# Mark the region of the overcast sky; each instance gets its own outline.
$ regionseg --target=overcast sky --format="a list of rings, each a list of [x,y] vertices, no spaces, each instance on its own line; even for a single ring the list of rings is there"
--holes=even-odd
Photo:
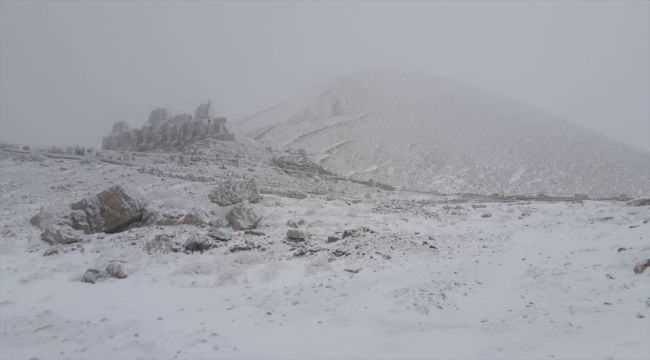
[[[155,107],[168,107],[174,114],[192,113],[199,104],[212,99],[216,114],[235,120],[276,104],[314,86],[350,72],[387,67],[407,68],[454,78],[486,88],[537,107],[646,151],[650,150],[650,1],[449,2],[289,2],[73,1],[29,2],[1,1],[0,6],[0,140],[28,144],[101,146],[101,137],[109,134],[113,123],[122,119],[139,128]]]

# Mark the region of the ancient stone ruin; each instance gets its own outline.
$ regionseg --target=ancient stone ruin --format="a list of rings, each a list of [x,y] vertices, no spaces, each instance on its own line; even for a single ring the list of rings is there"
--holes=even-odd
[[[222,140],[234,140],[234,134],[227,131],[226,117],[214,118],[214,110],[210,102],[202,104],[196,109],[194,117],[190,114],[184,114],[173,116],[167,109],[159,108],[152,111],[146,124],[140,129],[131,129],[127,122],[119,121],[114,124],[111,135],[103,138],[102,150],[106,150],[143,152],[160,148],[176,148],[195,141],[211,138]]]

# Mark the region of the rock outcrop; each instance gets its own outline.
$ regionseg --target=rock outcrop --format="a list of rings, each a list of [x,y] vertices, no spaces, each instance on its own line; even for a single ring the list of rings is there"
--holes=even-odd
[[[240,181],[224,184],[214,189],[209,195],[210,200],[220,206],[227,206],[242,202],[242,201],[246,200],[251,203],[254,203],[260,200],[260,196],[257,182],[254,178],[249,180]]]
[[[102,149],[118,151],[146,151],[159,148],[176,148],[195,141],[211,138],[222,140],[234,140],[234,135],[227,130],[225,117],[215,118],[211,103],[200,105],[196,110],[194,119],[190,113],[173,116],[167,109],[159,108],[152,111],[146,124],[140,129],[130,129],[129,124],[123,121],[119,121],[114,125],[111,135],[103,138]]]

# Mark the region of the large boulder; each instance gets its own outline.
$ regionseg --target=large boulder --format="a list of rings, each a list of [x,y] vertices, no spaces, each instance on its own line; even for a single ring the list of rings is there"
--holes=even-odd
[[[256,228],[258,224],[263,217],[261,213],[254,207],[245,201],[233,207],[226,217],[229,223],[234,230],[248,230]]]
[[[60,244],[70,244],[80,242],[84,240],[82,232],[74,230],[66,226],[58,225],[51,225],[45,229],[41,235],[41,239],[53,245]]]
[[[80,210],[84,212],[86,216],[86,220],[90,233],[96,233],[100,232],[113,233],[124,231],[128,227],[135,223],[142,221],[147,203],[140,193],[133,189],[119,185],[114,185],[108,189],[94,196],[89,197],[71,205],[73,210]]]
[[[211,201],[221,206],[227,206],[242,202],[242,201],[246,200],[251,203],[254,203],[260,200],[259,190],[257,181],[254,179],[248,179],[250,180],[239,181],[221,185],[213,190],[209,195]]]

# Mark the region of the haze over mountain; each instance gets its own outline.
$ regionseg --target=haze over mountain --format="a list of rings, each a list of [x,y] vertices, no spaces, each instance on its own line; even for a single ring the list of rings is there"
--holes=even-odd
[[[355,73],[333,80],[278,105],[244,119],[235,124],[236,130],[265,144],[288,148],[303,148],[315,155],[324,167],[340,174],[362,179],[373,179],[410,189],[446,192],[502,193],[554,193],[631,194],[650,193],[650,154],[573,124],[544,111],[508,98],[456,81],[407,71],[382,69]]]

